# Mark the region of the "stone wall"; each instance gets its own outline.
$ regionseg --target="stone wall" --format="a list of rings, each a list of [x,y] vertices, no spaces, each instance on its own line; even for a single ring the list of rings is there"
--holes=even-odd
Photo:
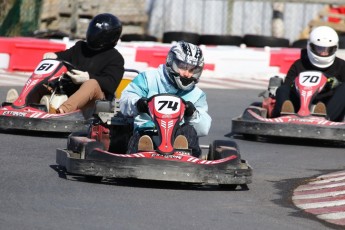
[[[146,29],[148,20],[148,16],[146,12],[146,0],[103,0],[99,1],[89,0],[43,0],[42,5],[40,19],[40,30],[57,30],[71,35],[71,37],[78,38],[85,38],[87,27],[91,19],[96,15],[100,13],[111,13],[117,16],[123,23],[123,34],[132,33],[137,33],[141,34],[146,33]]]

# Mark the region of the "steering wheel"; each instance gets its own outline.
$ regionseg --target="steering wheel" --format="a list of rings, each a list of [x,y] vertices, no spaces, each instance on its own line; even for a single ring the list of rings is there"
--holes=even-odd
[[[75,65],[67,61],[58,59],[56,59],[62,62],[66,67],[68,71],[71,71],[73,69],[78,69]]]
[[[61,62],[66,67],[68,71],[71,71],[73,69],[78,69],[75,65],[67,61],[60,59],[56,59],[56,60]],[[60,79],[61,82],[64,82],[64,84],[72,83],[72,81],[70,77],[66,74],[64,74]]]

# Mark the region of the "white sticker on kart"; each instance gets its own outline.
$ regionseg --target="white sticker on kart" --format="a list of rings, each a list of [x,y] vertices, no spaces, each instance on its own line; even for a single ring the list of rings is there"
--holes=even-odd
[[[300,73],[299,78],[299,84],[306,87],[310,87],[315,86],[319,84],[322,78],[322,73],[320,72],[310,71],[306,71],[308,72],[304,72]]]
[[[35,70],[34,71],[35,74],[46,74],[50,73],[55,70],[57,66],[58,66],[60,62],[56,60],[42,60]]]
[[[170,96],[158,96],[157,98],[156,96],[154,103],[156,104],[154,105],[157,112],[164,114],[173,114],[179,111],[180,109],[181,103],[181,99],[176,97]]]

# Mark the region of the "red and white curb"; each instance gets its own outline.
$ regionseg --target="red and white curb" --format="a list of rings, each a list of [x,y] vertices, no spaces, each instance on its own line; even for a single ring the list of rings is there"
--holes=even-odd
[[[314,179],[306,185],[301,185],[295,189],[292,197],[293,203],[299,208],[303,210],[308,213],[314,214],[318,218],[330,223],[338,225],[345,226],[345,171],[341,171],[320,176]]]

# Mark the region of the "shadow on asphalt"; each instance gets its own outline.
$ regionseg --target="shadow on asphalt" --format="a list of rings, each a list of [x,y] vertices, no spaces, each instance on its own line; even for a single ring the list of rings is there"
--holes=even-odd
[[[344,148],[345,146],[345,142],[340,141],[320,140],[302,138],[280,137],[274,137],[272,136],[268,137],[251,135],[245,136],[241,135],[237,135],[230,133],[229,133],[224,136],[226,137],[247,141],[249,141],[266,143],[279,144],[287,145],[308,146],[312,146],[328,148]]]
[[[23,130],[19,131],[17,130],[1,129],[0,127],[0,133],[3,134],[27,136],[41,137],[54,138],[67,138],[70,133],[60,133],[52,132],[34,131],[27,131]]]

